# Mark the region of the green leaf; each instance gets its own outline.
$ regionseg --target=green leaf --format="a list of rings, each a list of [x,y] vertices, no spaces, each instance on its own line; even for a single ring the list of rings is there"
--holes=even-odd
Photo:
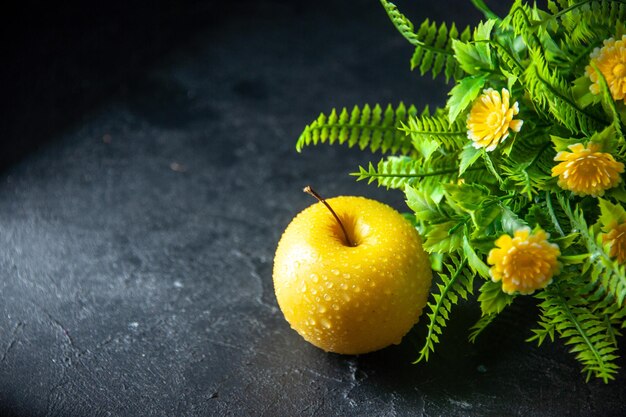
[[[599,220],[600,223],[603,228],[609,227],[609,225],[616,224],[620,224],[626,222],[626,211],[621,204],[614,204],[607,200],[602,198],[598,198],[601,214]],[[605,231],[609,231],[605,229]]]
[[[487,314],[482,316],[470,329],[470,334],[468,339],[471,343],[475,343],[477,338],[494,320],[497,316],[497,314]]]
[[[488,20],[479,22],[478,26],[475,28],[473,37],[475,41],[483,41],[491,39],[491,33],[494,26],[498,21],[495,19],[491,18]]]
[[[445,184],[444,189],[446,193],[446,201],[454,208],[459,208],[466,212],[472,212],[480,208],[482,204],[490,200],[489,189],[482,185],[478,184]]]
[[[459,175],[462,175],[469,167],[473,165],[474,162],[480,158],[481,152],[480,150],[475,148],[471,143],[468,143],[463,149],[460,155]]]
[[[484,43],[471,43],[458,40],[452,40],[452,47],[455,53],[455,57],[462,69],[467,73],[471,75],[479,74],[492,69],[493,64],[489,50],[488,44]]]
[[[480,258],[476,253],[472,247],[466,235],[463,235],[463,250],[467,259],[469,265],[473,271],[477,273],[482,277],[487,279],[490,278],[489,268]]]
[[[415,216],[418,221],[433,221],[442,218],[442,213],[439,211],[438,204],[441,199],[441,196],[437,197],[423,190],[412,187],[405,187],[406,204],[415,212]]]
[[[590,142],[595,143],[599,145],[602,152],[606,152],[612,154],[616,152],[618,147],[618,137],[617,137],[614,125],[610,125],[603,130],[593,134],[590,139]]]
[[[346,144],[351,148],[358,145],[361,150],[368,148],[372,152],[409,154],[415,151],[410,139],[399,128],[410,118],[417,114],[416,108],[411,105],[408,109],[401,102],[396,108],[388,104],[384,111],[380,105],[376,104],[373,108],[366,104],[362,107],[354,106],[350,113],[346,107],[338,113],[334,108],[328,116],[323,113],[315,120],[307,126],[301,134],[296,145],[296,151],[301,152],[304,147],[324,143],[335,144],[333,143]]]
[[[592,83],[589,77],[584,75],[575,80],[573,83],[572,92],[573,97],[582,109],[594,104],[600,103],[602,100],[602,96],[591,93],[590,88]]]
[[[555,135],[551,135],[550,137],[556,151],[558,152],[567,151],[569,146],[581,142],[580,139],[572,138],[563,138]]]
[[[502,225],[502,230],[506,233],[512,236],[515,232],[515,231],[527,226],[529,225],[524,221],[516,214],[510,209],[507,207],[503,206],[499,209],[502,211],[502,219],[501,217]]]
[[[578,233],[572,233],[561,237],[553,238],[552,237],[551,241],[559,246],[560,249],[563,250],[568,248],[578,241],[580,236]],[[589,256],[586,253],[585,256]]]
[[[564,255],[559,257],[559,261],[564,265],[574,265],[581,264],[588,260],[589,256],[589,254],[585,253],[584,254],[570,255]]]
[[[462,238],[461,234],[458,230],[450,235],[450,232],[458,223],[454,221],[445,222],[436,224],[431,224],[428,228],[425,235],[425,240],[423,244],[425,250],[430,253],[434,252],[441,253],[448,253],[456,251],[462,247]]]
[[[479,95],[487,79],[487,74],[476,76],[471,76],[463,78],[449,93],[450,97],[447,102],[448,114],[448,119],[450,123],[454,123],[460,113],[464,111]]]
[[[414,146],[420,153],[425,161],[428,161],[434,152],[440,147],[439,143],[435,140],[428,138],[424,138],[420,140],[413,141]]]
[[[503,67],[499,69],[502,73],[507,79],[507,88],[509,91],[513,91],[513,88],[515,84],[519,82],[519,77],[513,73],[508,71],[504,68]]]
[[[450,255],[443,264],[445,269],[434,278],[441,282],[436,282],[435,288],[427,305],[428,329],[424,344],[420,351],[419,356],[415,363],[428,360],[430,353],[434,351],[434,346],[439,340],[438,335],[442,334],[444,328],[450,315],[453,305],[458,303],[459,298],[467,299],[467,293],[471,294],[473,290],[473,275],[466,267],[466,261],[461,261],[454,255]]]
[[[402,36],[415,46],[415,50],[411,60],[411,69],[419,68],[421,76],[430,71],[434,78],[443,71],[447,82],[451,77],[459,79],[463,76],[463,72],[454,58],[452,47],[452,41],[456,39],[467,40],[471,37],[468,27],[460,33],[454,24],[449,27],[444,24],[438,25],[434,22],[431,23],[428,19],[423,22],[417,31],[411,21],[399,11],[396,5],[386,0],[379,0],[393,24]]]
[[[459,121],[453,123],[449,123],[448,119],[440,114],[440,110],[434,115],[424,114],[409,118],[407,122],[401,125],[400,130],[411,137],[413,144],[416,149],[422,149],[430,157],[429,149],[438,143],[437,149],[446,150],[455,150],[463,146],[467,139],[467,130],[464,123]],[[424,149],[421,141],[426,141],[427,145]]]
[[[358,181],[367,180],[368,184],[377,181],[379,186],[384,186],[388,188],[403,189],[408,186],[418,186],[431,192],[435,189],[441,188],[441,183],[448,182],[458,175],[457,168],[448,168],[449,164],[446,164],[450,158],[441,161],[437,164],[429,165],[425,165],[423,160],[412,158],[405,156],[390,156],[379,161],[376,167],[371,161],[367,168],[359,167],[359,172],[350,174],[356,176]]]
[[[486,281],[480,288],[480,294],[477,300],[480,302],[481,310],[483,315],[497,314],[501,312],[504,308],[512,303],[515,297],[515,296],[503,292],[501,282]]]
[[[544,290],[534,296],[541,301],[539,305],[541,313],[539,322],[540,328],[533,330],[534,335],[527,340],[531,341],[536,340],[540,345],[548,335],[552,340],[555,332],[571,347],[570,351],[583,366],[583,371],[587,376],[587,381],[592,374],[601,379],[606,383],[610,380],[614,379],[619,367],[615,362],[617,358],[618,350],[614,336],[616,330],[612,321],[594,308],[595,295],[586,293],[584,288],[589,288],[588,283],[578,274],[572,274],[554,282]]]

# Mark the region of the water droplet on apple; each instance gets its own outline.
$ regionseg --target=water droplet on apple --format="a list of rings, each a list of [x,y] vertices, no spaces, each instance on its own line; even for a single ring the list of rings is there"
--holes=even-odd
[[[339,304],[333,303],[331,307],[332,307],[332,309],[337,311],[338,309],[339,311],[339,307],[338,305]]]
[[[335,269],[334,268],[331,272],[335,275],[339,275],[339,271]]]
[[[343,276],[345,279],[350,279],[351,277],[352,276],[348,273],[344,273]]]
[[[341,282],[340,287],[342,290],[346,290],[348,289],[348,285],[346,283],[342,283]]]
[[[329,281],[325,283],[326,287],[330,289],[331,288],[335,285],[331,282]]]
[[[329,301],[331,300],[331,296],[329,294],[325,294],[324,296],[324,300]]]
[[[320,322],[324,328],[328,329],[332,328],[332,324],[328,319],[324,318],[323,318],[319,320],[321,321]]]
[[[360,293],[361,292],[361,288],[359,286],[355,285],[353,285],[353,289],[356,293]]]
[[[319,277],[315,274],[311,274],[310,277],[313,282],[317,283],[319,281]]]
[[[325,313],[327,310],[325,306],[323,305],[319,305],[318,308],[319,313]]]
[[[317,293],[317,289],[314,287],[312,287],[310,291],[312,295],[316,295]]]
[[[306,283],[303,283],[300,289],[300,291],[301,293],[305,293],[307,289]]]

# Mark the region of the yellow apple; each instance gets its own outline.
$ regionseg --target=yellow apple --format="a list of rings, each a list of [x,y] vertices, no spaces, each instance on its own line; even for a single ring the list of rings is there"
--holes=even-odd
[[[358,354],[374,351],[399,342],[417,321],[427,300],[432,274],[428,257],[422,247],[421,239],[414,227],[394,209],[377,201],[360,197],[341,196],[317,203],[305,209],[294,218],[280,239],[274,261],[273,280],[278,303],[287,321],[305,340],[326,351],[347,354]]]

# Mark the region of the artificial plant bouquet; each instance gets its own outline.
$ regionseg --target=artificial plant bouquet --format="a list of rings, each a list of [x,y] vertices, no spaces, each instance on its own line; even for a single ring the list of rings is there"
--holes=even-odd
[[[415,49],[410,67],[454,82],[445,108],[419,111],[413,106],[365,106],[322,114],[307,126],[297,142],[297,149],[317,143],[339,143],[387,155],[354,173],[357,179],[404,191],[415,227],[419,230],[438,276],[428,307],[428,332],[418,360],[428,360],[456,302],[474,292],[474,278],[480,280],[477,298],[483,315],[470,331],[471,342],[516,298],[531,295],[539,300],[539,317],[529,341],[543,342],[547,338],[561,337],[581,364],[588,381],[592,375],[607,382],[617,374],[618,339],[626,325],[626,212],[623,206],[626,196],[623,178],[626,149],[624,126],[626,119],[626,0],[548,0],[548,11],[516,0],[505,18],[499,18],[480,0],[471,0],[486,16],[473,30],[425,21],[417,28],[388,0],[380,0],[393,24]]]

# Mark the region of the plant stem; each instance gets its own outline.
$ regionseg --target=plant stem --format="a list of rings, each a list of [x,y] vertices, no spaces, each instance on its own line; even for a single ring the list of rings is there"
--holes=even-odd
[[[348,234],[343,224],[338,216],[331,206],[327,203],[325,199],[320,196],[317,192],[313,190],[310,186],[307,186],[302,190],[306,193],[312,196],[317,199],[320,203],[324,204],[327,208],[332,214],[338,223],[345,237],[347,244],[352,247],[356,246],[350,239]]]

